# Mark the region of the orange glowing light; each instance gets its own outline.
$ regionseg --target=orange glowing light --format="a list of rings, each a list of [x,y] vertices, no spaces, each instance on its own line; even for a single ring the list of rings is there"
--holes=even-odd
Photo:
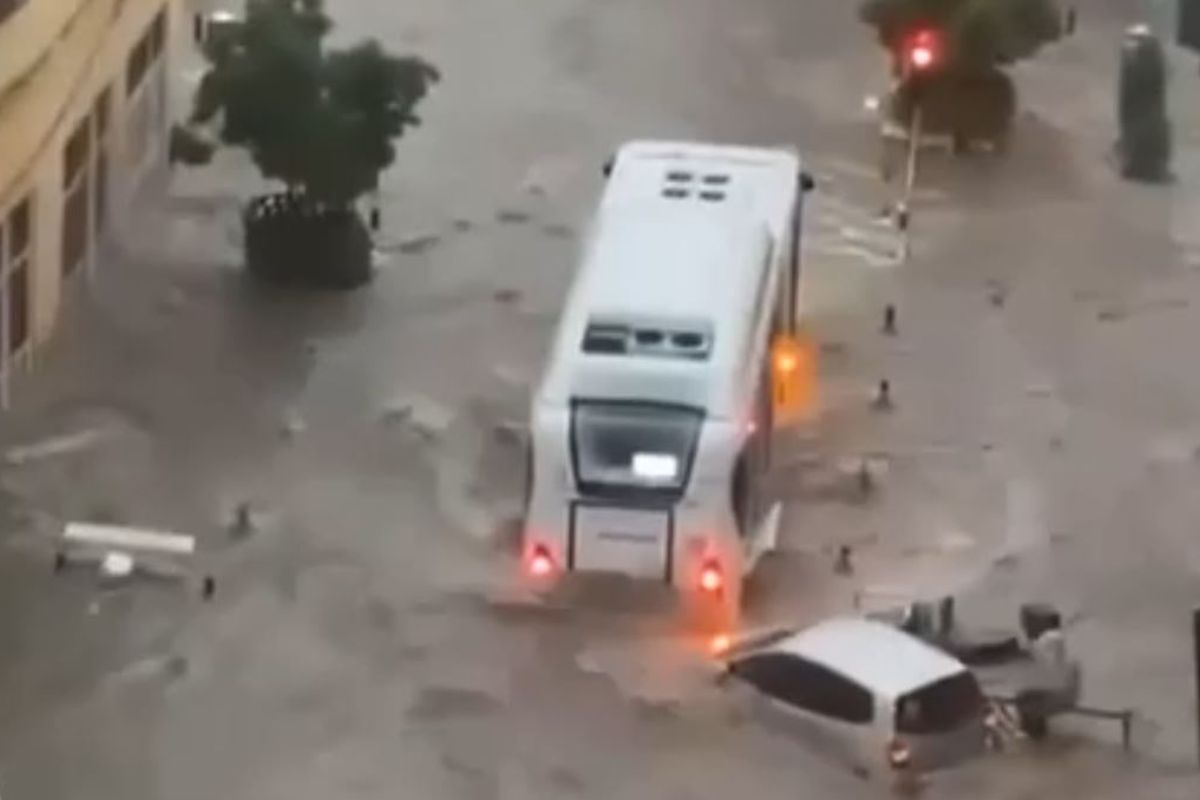
[[[817,379],[817,356],[815,342],[805,333],[779,335],[772,343],[773,416],[778,424],[787,424],[811,417],[816,407]]]
[[[775,360],[776,369],[783,373],[789,373],[795,370],[798,365],[798,359],[795,353],[788,350],[784,350],[776,353]]]

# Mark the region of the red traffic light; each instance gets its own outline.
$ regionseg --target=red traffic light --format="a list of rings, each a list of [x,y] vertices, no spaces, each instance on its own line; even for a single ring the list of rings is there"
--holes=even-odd
[[[911,36],[907,42],[905,49],[905,58],[907,68],[912,71],[926,71],[937,65],[941,54],[941,44],[939,35],[935,30],[923,29]]]

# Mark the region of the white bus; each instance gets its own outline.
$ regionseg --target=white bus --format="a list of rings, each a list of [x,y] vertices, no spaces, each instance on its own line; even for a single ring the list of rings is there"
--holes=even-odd
[[[736,620],[743,578],[774,543],[780,510],[763,502],[762,480],[769,466],[773,422],[771,345],[774,335],[794,325],[799,279],[799,241],[803,193],[812,186],[795,151],[687,143],[639,141],[625,144],[604,169],[609,179],[584,245],[582,261],[566,301],[548,363],[532,401],[529,476],[522,547],[524,572],[539,587],[549,588],[571,572],[607,572],[667,583],[719,614],[722,626]]]

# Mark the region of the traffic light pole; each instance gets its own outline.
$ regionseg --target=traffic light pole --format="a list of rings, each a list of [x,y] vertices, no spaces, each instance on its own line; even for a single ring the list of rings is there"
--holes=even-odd
[[[909,148],[907,156],[903,201],[905,208],[909,207],[915,186],[918,166],[919,143],[922,132],[922,109],[918,102],[913,110],[909,134]]]
[[[923,113],[922,87],[910,82],[913,78],[911,71],[906,71],[905,82],[909,83],[912,100],[912,108],[909,121],[908,144],[902,195],[897,208],[896,222],[902,236],[901,264],[905,264],[909,261],[911,245],[910,234],[912,200],[917,178],[919,163],[920,140],[922,135]]]
[[[911,205],[916,182],[919,161],[920,139],[922,132],[922,109],[919,100],[914,106],[911,117],[908,141],[909,146],[907,155],[904,188],[899,211],[899,224],[903,238],[902,264],[908,262],[910,251],[910,241]]]

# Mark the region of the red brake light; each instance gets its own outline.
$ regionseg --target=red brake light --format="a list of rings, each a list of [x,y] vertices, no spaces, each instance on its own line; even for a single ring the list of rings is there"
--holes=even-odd
[[[719,591],[723,584],[723,577],[719,565],[714,561],[710,561],[704,565],[700,574],[699,583],[702,590],[711,593],[715,593]]]
[[[715,656],[722,656],[728,653],[732,645],[731,638],[728,634],[721,633],[713,636],[710,640],[709,644],[710,652]]]
[[[911,758],[911,754],[907,744],[898,739],[894,739],[889,742],[887,749],[887,756],[889,765],[895,769],[903,769],[909,766]]]
[[[528,567],[530,573],[533,577],[540,578],[547,577],[553,572],[554,564],[546,547],[542,545],[537,545],[532,550],[529,558]]]

